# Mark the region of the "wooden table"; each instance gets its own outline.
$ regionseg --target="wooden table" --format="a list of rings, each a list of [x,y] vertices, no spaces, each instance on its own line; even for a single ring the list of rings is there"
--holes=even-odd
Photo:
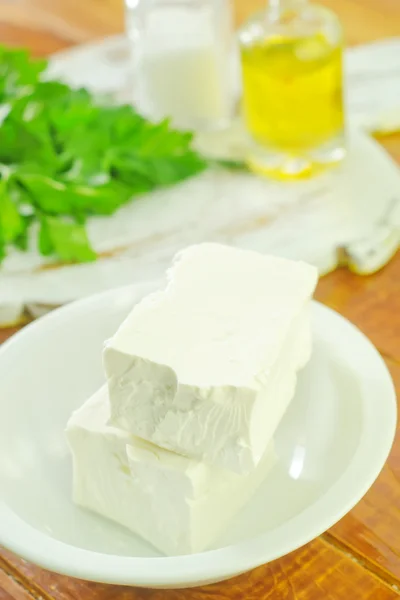
[[[89,583],[48,573],[4,551],[0,552],[0,600],[145,600],[209,600],[214,599],[267,600],[400,600],[400,442],[398,438],[390,458],[378,481],[360,504],[334,528],[304,548],[282,559],[228,582],[204,588],[182,591],[148,591]],[[0,42],[28,46],[38,55],[44,55],[72,45],[121,31],[123,26],[123,0],[0,0]],[[337,310],[359,326],[374,342],[382,354],[400,391],[400,254],[383,271],[372,277],[358,278],[345,271],[338,271],[322,280],[317,293],[318,299]],[[345,24],[348,43],[354,44],[400,34],[400,0],[324,0],[325,4],[335,8]],[[238,21],[263,4],[263,0],[235,0]],[[400,163],[400,134],[381,141]],[[0,342],[11,334],[0,331]]]

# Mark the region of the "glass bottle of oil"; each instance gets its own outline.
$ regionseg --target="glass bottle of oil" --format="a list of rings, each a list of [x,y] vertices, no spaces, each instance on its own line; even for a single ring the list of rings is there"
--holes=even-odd
[[[328,165],[341,161],[345,154],[342,59],[343,41],[342,29],[336,16],[330,11],[320,6],[310,4],[305,0],[270,0],[266,10],[254,16],[239,32],[243,79],[243,115],[246,127],[253,141],[249,161],[254,170],[279,178],[286,178],[307,176]]]

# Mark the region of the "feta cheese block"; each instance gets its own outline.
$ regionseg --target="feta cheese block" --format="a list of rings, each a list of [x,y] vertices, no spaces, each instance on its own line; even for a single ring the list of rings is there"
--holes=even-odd
[[[104,349],[104,364],[108,380],[111,405],[110,423],[166,449],[240,473],[248,473],[257,466],[294,393],[296,373],[309,360],[311,344],[309,317],[310,299],[317,283],[317,270],[311,265],[210,243],[190,247],[181,253],[169,273],[169,282],[166,289],[146,297],[136,306]]]
[[[67,436],[73,458],[73,496],[75,503],[119,523],[145,539],[166,555],[176,555],[200,552],[213,543],[239,510],[252,496],[275,462],[275,456],[272,445],[267,451],[258,468],[249,475],[239,475],[163,450],[128,433],[108,425],[110,409],[106,385],[73,414],[67,426]]]

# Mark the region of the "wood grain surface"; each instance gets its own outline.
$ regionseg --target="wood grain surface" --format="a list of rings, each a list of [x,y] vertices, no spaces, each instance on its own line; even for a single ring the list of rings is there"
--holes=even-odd
[[[399,600],[400,594],[346,554],[326,541],[319,538],[304,548],[281,559],[226,582],[209,586],[187,590],[176,590],[166,591],[146,590],[90,583],[49,573],[8,554],[3,561],[3,573],[15,578],[25,577],[29,593],[35,598],[73,600],[290,600]]]
[[[89,583],[47,572],[4,551],[0,551],[0,600],[224,600],[391,600],[400,597],[400,443],[398,435],[393,451],[378,481],[355,509],[330,531],[304,548],[280,560],[225,583],[198,589],[171,592],[142,590]],[[81,43],[122,31],[123,25],[123,0],[0,0],[0,43],[28,46],[38,55],[45,55]],[[376,345],[386,360],[400,396],[400,254],[383,270],[374,276],[362,278],[343,270],[339,270],[320,281],[317,298],[354,322]],[[400,0],[321,0],[339,14],[344,24],[348,43],[355,44],[400,34]],[[250,13],[263,6],[265,0],[234,0],[237,23],[241,22]],[[393,135],[379,140],[400,164],[400,135]],[[0,342],[5,340],[14,330],[0,331]]]

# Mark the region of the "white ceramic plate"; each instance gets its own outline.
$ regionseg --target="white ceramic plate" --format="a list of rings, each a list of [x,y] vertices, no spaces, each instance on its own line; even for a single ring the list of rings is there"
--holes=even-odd
[[[74,506],[71,500],[71,463],[63,432],[68,417],[103,381],[101,354],[103,340],[110,337],[136,301],[155,286],[145,286],[115,290],[68,305],[27,327],[0,349],[0,544],[29,560],[52,570],[90,580],[154,587],[183,587],[225,579],[286,554],[313,539],[340,519],[360,500],[378,475],[388,455],[395,433],[396,405],[392,381],[380,356],[364,336],[343,318],[318,304],[313,307],[314,352],[311,362],[301,375],[296,396],[276,435],[278,463],[252,501],[238,516],[226,533],[210,551],[195,555],[167,558],[159,556],[147,543],[112,523]]]

